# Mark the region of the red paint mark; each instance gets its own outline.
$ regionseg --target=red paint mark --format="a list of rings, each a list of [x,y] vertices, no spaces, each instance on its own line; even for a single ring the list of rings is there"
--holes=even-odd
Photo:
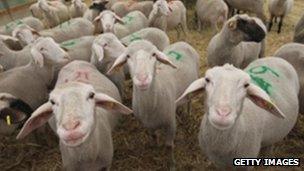
[[[89,83],[89,71],[83,70],[79,70],[75,72],[75,77],[71,80],[79,82]]]

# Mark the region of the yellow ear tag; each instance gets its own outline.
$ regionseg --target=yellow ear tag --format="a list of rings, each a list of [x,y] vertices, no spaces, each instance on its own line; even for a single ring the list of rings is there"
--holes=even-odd
[[[7,125],[11,125],[11,119],[9,115],[7,115],[6,118]]]

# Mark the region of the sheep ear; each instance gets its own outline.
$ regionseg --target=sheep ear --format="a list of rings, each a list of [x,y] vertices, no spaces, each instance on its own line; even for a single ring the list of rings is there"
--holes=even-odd
[[[113,70],[118,69],[126,63],[128,58],[126,54],[124,53],[122,54],[116,59],[114,63],[108,71],[107,74],[109,75],[113,73]]]
[[[17,42],[20,41],[16,38],[14,37],[16,36],[14,36],[0,35],[0,40],[5,41],[10,41]]]
[[[163,63],[170,66],[174,68],[177,68],[168,58],[163,52],[157,51],[155,54],[156,59],[162,63]]]
[[[103,47],[96,43],[93,43],[92,48],[92,53],[91,62],[94,62],[96,65],[98,62],[102,62],[102,61],[104,57],[104,51]],[[97,61],[95,60],[98,59]]]
[[[17,139],[22,139],[34,130],[40,127],[46,123],[51,117],[53,112],[52,109],[52,105],[48,102],[41,106],[35,111],[32,114],[30,118],[26,121],[21,130],[17,136]]]
[[[100,20],[102,16],[102,13],[101,13],[92,21],[95,22],[101,21]]]
[[[96,105],[110,111],[117,112],[124,114],[129,114],[133,113],[133,111],[124,105],[113,98],[105,94],[101,93],[97,93],[96,95],[95,93],[95,101]]]
[[[233,21],[228,21],[228,22],[227,25],[228,23],[228,28],[231,30],[235,30],[237,27],[237,20],[231,20]]]
[[[177,103],[187,96],[188,94],[193,93],[197,93],[199,91],[204,89],[206,84],[205,78],[204,77],[197,80],[190,84],[186,90],[184,92],[175,102]]]
[[[253,84],[250,84],[247,91],[247,97],[254,103],[258,106],[262,108],[276,116],[280,118],[285,118],[285,116],[282,112],[271,100],[268,94],[263,90],[259,87]]]
[[[123,19],[116,14],[114,12],[114,16],[116,20],[122,24],[124,24],[124,23]]]
[[[41,67],[45,66],[44,65],[44,58],[42,54],[34,47],[32,48],[31,49],[31,54],[35,63],[36,64],[37,64]]]

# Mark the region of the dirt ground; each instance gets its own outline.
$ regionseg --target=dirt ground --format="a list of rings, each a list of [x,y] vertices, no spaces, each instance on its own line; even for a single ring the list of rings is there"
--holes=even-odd
[[[167,151],[163,145],[156,147],[149,136],[146,129],[132,116],[124,116],[119,126],[114,132],[113,138],[115,151],[112,166],[112,170],[122,170],[126,171],[137,170],[168,170],[166,161]],[[40,140],[38,143],[35,139],[31,137],[22,141],[15,141],[15,135],[0,138],[0,170],[60,170],[61,166],[61,159],[56,137],[48,129],[48,133],[35,138]],[[202,95],[193,100],[192,106],[193,106],[191,115],[180,113],[177,116],[177,133],[175,141],[175,157],[177,170],[215,170],[214,166],[201,152],[199,147],[197,138],[201,119],[204,112],[203,100]],[[273,167],[259,167],[254,170],[304,170],[304,116],[300,115],[297,123],[294,128],[286,138],[282,142],[275,144],[273,157],[292,157],[301,158],[302,163],[300,167],[289,167],[285,168]],[[270,56],[282,45],[288,42],[292,41],[294,26],[304,11],[304,0],[295,0],[295,4],[292,12],[285,20],[282,33],[278,34],[274,31],[268,33],[266,55]],[[207,68],[206,63],[206,48],[212,36],[212,32],[210,28],[206,28],[201,32],[197,32],[193,27],[193,10],[189,10],[188,15],[188,25],[190,29],[188,37],[182,39],[192,44],[201,56],[201,77]],[[175,31],[169,31],[171,42],[176,42],[177,40]],[[0,24],[3,25],[8,20],[0,16]],[[129,101],[131,93],[129,88]],[[23,11],[27,10],[26,7]],[[277,29],[275,25],[274,29]]]

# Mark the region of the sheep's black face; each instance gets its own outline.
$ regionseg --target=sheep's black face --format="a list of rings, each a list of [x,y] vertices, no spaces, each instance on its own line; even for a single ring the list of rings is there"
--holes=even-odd
[[[238,18],[237,21],[237,28],[243,32],[245,33],[245,41],[249,41],[260,42],[265,38],[266,34],[262,27],[257,24],[254,20],[248,20],[240,18]]]
[[[90,7],[89,5],[89,9],[96,10],[100,12],[101,12],[107,9],[105,6],[108,2],[103,2],[101,3],[93,3]]]
[[[19,99],[10,99],[9,106],[2,109],[1,108],[0,115],[0,119],[4,120],[8,125],[11,124],[16,124],[23,123],[26,119],[30,117],[30,116],[33,111],[31,107],[26,103]]]

